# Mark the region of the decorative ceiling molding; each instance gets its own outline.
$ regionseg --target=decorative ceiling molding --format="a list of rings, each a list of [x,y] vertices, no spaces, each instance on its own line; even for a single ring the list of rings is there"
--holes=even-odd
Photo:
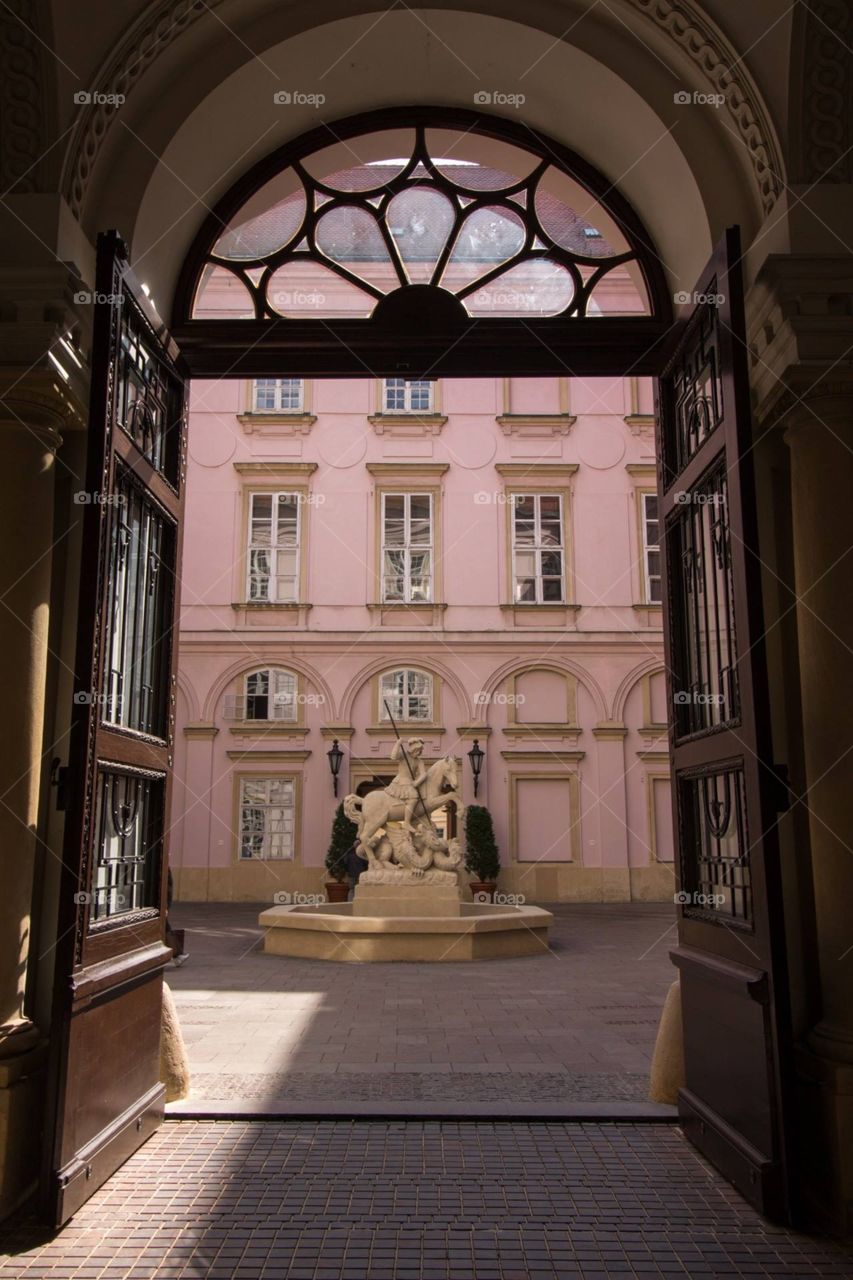
[[[724,96],[726,105],[738,128],[740,139],[748,151],[765,215],[770,212],[784,187],[781,151],[755,83],[745,70],[742,58],[719,29],[689,0],[672,3],[668,0],[628,0],[662,30],[689,56],[716,91]]]
[[[715,92],[722,93],[749,156],[765,214],[772,208],[783,186],[781,157],[776,138],[756,87],[736,51],[724,35],[691,0],[623,0],[659,28],[692,61]],[[156,0],[130,28],[99,71],[94,83],[101,99],[82,108],[67,151],[61,190],[74,214],[80,218],[84,208],[88,183],[100,150],[118,108],[105,99],[117,94],[126,99],[135,83],[160,54],[199,19],[212,13],[225,0]],[[845,0],[824,0],[829,7],[843,4]],[[28,6],[28,0],[16,0],[16,4]]]
[[[853,179],[853,52],[853,3],[849,0],[811,0],[803,9],[804,25],[801,42],[802,70],[800,106],[802,113],[802,135],[798,179],[804,183],[850,183]]]
[[[7,14],[0,24],[0,117],[4,125],[4,144],[0,152],[0,190],[17,194],[37,191],[41,157],[45,151],[45,108],[46,96],[42,64],[42,51],[35,34],[38,24],[35,0],[10,0],[4,7],[12,11],[14,19]]]

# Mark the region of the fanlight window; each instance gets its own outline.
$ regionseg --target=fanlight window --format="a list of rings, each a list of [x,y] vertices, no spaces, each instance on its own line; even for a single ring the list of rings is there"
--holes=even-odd
[[[469,317],[541,317],[650,316],[646,271],[639,252],[613,214],[548,154],[470,131],[418,126],[358,135],[353,144],[337,143],[291,163],[262,185],[220,229],[197,279],[193,311],[194,319],[369,318],[384,298],[407,286],[429,286],[454,297]]]

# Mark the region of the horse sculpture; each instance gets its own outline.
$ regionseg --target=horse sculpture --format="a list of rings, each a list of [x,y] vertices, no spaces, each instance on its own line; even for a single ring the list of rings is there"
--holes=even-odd
[[[396,799],[384,790],[376,790],[363,797],[348,795],[343,802],[346,817],[358,826],[358,853],[373,866],[376,846],[381,838],[379,833],[389,822],[405,820],[406,803]],[[445,756],[435,761],[426,771],[426,776],[420,787],[420,795],[415,804],[415,818],[426,819],[429,814],[450,802],[455,804],[459,821],[464,818],[464,807],[459,789],[459,775],[457,761],[451,756]]]

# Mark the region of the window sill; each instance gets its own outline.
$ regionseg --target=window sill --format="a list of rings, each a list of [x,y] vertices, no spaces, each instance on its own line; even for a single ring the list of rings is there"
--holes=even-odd
[[[439,435],[447,420],[445,415],[432,412],[406,411],[388,411],[367,416],[368,420],[377,435],[386,435],[396,438],[414,438]]]
[[[292,723],[285,721],[244,721],[228,726],[228,733],[241,738],[274,737],[294,737],[307,735],[310,731],[307,727],[296,722]]]
[[[402,627],[412,626],[427,627],[440,625],[443,619],[443,614],[447,607],[445,603],[422,603],[417,604],[372,602],[367,604],[368,611],[379,619],[380,625]]]
[[[658,629],[662,627],[662,604],[659,602],[640,602],[632,605],[632,609],[646,626]]]
[[[281,627],[294,628],[306,626],[308,613],[313,606],[307,602],[273,602],[252,601],[248,602],[232,602],[231,606],[235,613],[237,623],[247,626],[276,628]]]
[[[523,438],[541,438],[567,436],[576,421],[576,416],[568,414],[517,414],[508,413],[497,416],[496,421],[503,434],[508,437],[513,436]]]
[[[515,626],[532,628],[554,626],[572,629],[576,627],[577,616],[582,606],[578,604],[562,603],[508,603],[500,605],[501,611],[512,614],[512,620]]]
[[[403,722],[397,721],[397,727],[402,737],[404,735],[411,737],[421,736],[426,737],[439,737],[447,733],[446,727],[437,725],[432,722],[423,722],[413,721]],[[394,737],[394,730],[389,721],[383,724],[367,726],[364,731],[368,736],[375,736]]]
[[[575,724],[552,722],[542,723],[518,723],[508,724],[503,727],[503,732],[506,737],[540,740],[558,739],[576,743],[582,731],[582,726]]]
[[[316,415],[301,411],[254,411],[238,414],[237,419],[241,425],[245,434],[272,437],[307,436],[316,420]]]

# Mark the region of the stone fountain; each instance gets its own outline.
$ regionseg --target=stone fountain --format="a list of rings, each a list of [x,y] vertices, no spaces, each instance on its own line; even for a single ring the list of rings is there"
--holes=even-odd
[[[340,904],[278,906],[262,911],[259,920],[265,931],[264,950],[273,954],[343,961],[452,961],[505,958],[541,953],[547,949],[551,913],[538,907],[467,901],[467,886],[463,880],[463,852],[458,838],[445,839],[435,828],[429,814],[453,801],[461,823],[465,811],[458,789],[458,764],[452,756],[441,757],[427,768],[421,759],[423,740],[411,737],[405,745],[398,739],[391,757],[399,762],[398,774],[389,786],[362,797],[348,795],[343,810],[358,828],[357,851],[367,865],[356,886],[353,901]]]

